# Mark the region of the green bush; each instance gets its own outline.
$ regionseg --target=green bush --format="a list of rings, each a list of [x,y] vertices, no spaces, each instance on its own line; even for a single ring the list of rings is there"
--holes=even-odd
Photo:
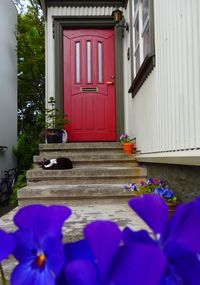
[[[18,202],[17,204],[17,191],[21,188],[26,186],[27,185],[26,172],[27,171],[22,171],[21,174],[19,174],[12,190],[12,194],[10,200],[10,204],[14,206],[17,206]]]
[[[16,155],[17,161],[17,165],[18,173],[21,173],[21,171],[27,170],[32,167],[31,166],[33,162],[33,155],[34,155],[38,153],[39,142],[38,144],[38,134],[35,134],[27,131],[20,134],[19,133],[17,145],[13,150],[15,157]]]

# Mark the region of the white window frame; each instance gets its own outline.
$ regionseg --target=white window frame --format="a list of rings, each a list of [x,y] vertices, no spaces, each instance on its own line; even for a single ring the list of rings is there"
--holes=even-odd
[[[150,54],[155,54],[154,47],[154,34],[152,31],[152,27],[153,19],[150,18],[154,16],[153,15],[152,10],[151,12],[153,0],[147,0],[149,1],[148,8],[148,14],[146,19],[144,23],[143,22],[143,0],[138,0],[138,2],[136,8],[135,7],[135,1],[132,1],[133,21],[132,20],[133,32],[133,63],[134,69],[133,67],[134,73],[134,78],[136,77],[140,70],[140,68],[144,62],[146,57]],[[145,32],[148,27],[149,25],[149,35],[150,39],[149,46],[149,52],[146,53],[148,54],[144,54],[144,38]],[[137,21],[138,18],[139,20],[139,40],[136,44],[135,37],[135,28]],[[139,67],[136,66],[136,56],[138,48],[139,46],[139,51],[140,55],[139,60]]]

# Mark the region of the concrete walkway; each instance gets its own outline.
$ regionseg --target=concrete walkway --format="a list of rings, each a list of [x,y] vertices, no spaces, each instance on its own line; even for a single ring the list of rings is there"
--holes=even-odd
[[[69,219],[65,223],[63,227],[63,238],[64,242],[77,240],[82,237],[82,230],[84,226],[93,220],[103,220],[108,219],[116,222],[120,225],[121,229],[126,225],[130,226],[133,230],[148,229],[148,228],[138,216],[130,209],[126,203],[114,204],[112,206],[112,212],[110,208],[111,206],[109,202],[106,204],[96,204],[92,206],[82,205],[82,207],[78,206],[71,206],[73,213]],[[13,217],[19,208],[15,208],[15,209],[0,218],[0,227],[8,232],[14,231],[16,228],[12,221]],[[12,270],[17,263],[14,258],[10,258],[3,262],[3,266],[5,273],[8,278]]]

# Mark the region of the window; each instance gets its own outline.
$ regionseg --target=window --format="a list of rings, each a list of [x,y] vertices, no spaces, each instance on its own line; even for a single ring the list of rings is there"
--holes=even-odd
[[[136,94],[139,89],[150,72],[155,64],[154,38],[154,30],[153,7],[153,0],[133,0],[132,3],[132,11],[133,17],[132,21],[133,39],[133,66],[134,74],[133,83],[128,91]],[[148,65],[152,65],[151,67]]]

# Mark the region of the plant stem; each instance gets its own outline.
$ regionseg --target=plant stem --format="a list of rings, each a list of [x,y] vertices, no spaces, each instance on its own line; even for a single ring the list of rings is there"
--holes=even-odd
[[[7,285],[7,283],[4,273],[3,268],[1,262],[0,265],[0,272],[2,280],[3,285]]]

